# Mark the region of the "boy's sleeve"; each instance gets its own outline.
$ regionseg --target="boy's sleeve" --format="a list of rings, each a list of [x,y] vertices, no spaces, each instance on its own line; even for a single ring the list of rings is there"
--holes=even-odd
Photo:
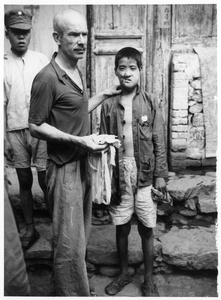
[[[155,114],[153,125],[153,141],[155,158],[155,162],[154,177],[161,177],[165,178],[168,176],[167,157],[166,152],[165,137],[165,133],[164,122],[160,106],[160,102],[159,102],[156,97],[153,102],[154,102],[154,106]]]

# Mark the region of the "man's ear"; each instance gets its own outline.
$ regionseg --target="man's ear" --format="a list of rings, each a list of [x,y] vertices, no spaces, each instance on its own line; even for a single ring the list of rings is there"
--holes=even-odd
[[[59,44],[60,46],[60,37],[59,33],[55,31],[56,32],[52,32],[54,33],[52,34],[54,39],[58,46]]]
[[[5,31],[5,36],[8,40],[9,39],[8,32],[7,28]]]

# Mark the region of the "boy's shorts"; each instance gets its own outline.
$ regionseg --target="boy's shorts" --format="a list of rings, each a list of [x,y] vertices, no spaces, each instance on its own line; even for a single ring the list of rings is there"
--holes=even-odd
[[[14,154],[14,161],[12,165],[15,168],[27,168],[35,166],[38,172],[46,170],[47,154],[47,146],[46,141],[35,138],[31,136],[29,129],[24,129],[8,132],[8,136],[12,146]]]
[[[135,159],[134,157],[124,157],[124,173],[126,184],[126,194],[121,196],[121,201],[120,205],[110,205],[109,211],[114,225],[121,225],[125,224],[130,221],[133,213],[135,212],[139,220],[145,227],[152,228],[156,227],[157,209],[157,202],[152,201],[151,192],[151,186],[141,187],[137,187],[137,169]]]

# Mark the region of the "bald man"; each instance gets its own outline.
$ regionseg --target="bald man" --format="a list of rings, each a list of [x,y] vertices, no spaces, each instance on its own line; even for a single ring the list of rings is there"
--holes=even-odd
[[[87,158],[88,152],[97,152],[105,149],[107,144],[97,146],[89,132],[89,121],[88,114],[108,97],[120,92],[115,86],[105,90],[88,100],[85,85],[80,71],[77,66],[78,60],[83,58],[86,50],[88,29],[84,16],[73,10],[69,9],[58,13],[53,19],[53,36],[58,48],[58,52],[54,54],[50,64],[41,71],[34,80],[32,88],[29,121],[30,131],[33,136],[47,141],[48,157],[46,177],[49,201],[53,215],[54,279],[57,296],[90,296],[90,292],[85,261],[87,241],[90,233],[92,204],[91,193],[91,184]]]

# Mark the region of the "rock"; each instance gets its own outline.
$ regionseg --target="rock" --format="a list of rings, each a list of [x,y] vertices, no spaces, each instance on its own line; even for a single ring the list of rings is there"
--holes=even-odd
[[[190,148],[188,147],[186,151],[186,154],[187,158],[196,159],[201,159],[202,157],[202,151],[198,148]]]
[[[191,80],[190,84],[194,89],[199,90],[202,89],[201,79],[196,79],[192,81]],[[200,91],[196,91],[198,92]]]
[[[180,214],[176,212],[175,212],[171,214],[169,218],[169,219],[171,223],[171,224],[176,225],[188,225],[188,219]]]
[[[204,176],[203,179],[204,179],[203,184],[198,194],[198,210],[202,213],[215,213],[217,212],[216,195],[216,178],[209,176]]]
[[[186,209],[187,208],[193,211],[197,210],[196,209],[196,203],[194,199],[188,199],[185,203],[184,205]]]
[[[35,226],[39,233],[40,233],[40,237],[36,242],[31,248],[24,252],[24,258],[29,260],[32,259],[36,260],[41,259],[46,259],[53,258],[52,241],[52,228],[51,224],[49,220],[45,221],[35,219]],[[21,230],[21,235],[25,234],[24,233],[24,226]]]
[[[183,201],[196,197],[200,189],[200,186],[203,182],[203,178],[199,176],[186,175],[182,178],[178,179],[173,179],[168,181],[167,186],[168,191],[173,200],[179,201]]]
[[[204,113],[195,113],[193,117],[192,122],[193,126],[198,127],[196,126],[200,127],[204,125],[203,114]]]
[[[210,176],[216,178],[216,172],[207,172],[206,171],[205,176]]]
[[[120,268],[117,266],[104,266],[106,265],[99,267],[99,273],[104,276],[110,277],[114,277],[118,276],[120,272]],[[129,266],[128,271],[131,276],[133,276],[135,272],[135,269],[133,267]]]
[[[187,209],[182,209],[178,212],[182,215],[188,217],[194,217],[197,213],[196,209],[195,211]]]
[[[110,215],[102,215],[104,216],[97,218],[99,217],[92,216],[92,225],[106,225],[110,223],[111,223],[111,219]]]
[[[199,113],[202,112],[203,108],[203,105],[201,103],[197,103],[189,107],[189,112],[195,114],[195,113]]]
[[[209,228],[200,227],[191,229],[178,229],[177,227],[173,227],[170,232],[159,238],[162,243],[162,256],[165,262],[171,265],[184,269],[189,270],[216,269],[217,265],[218,253],[216,245],[216,235],[215,226],[212,226]]]
[[[157,208],[157,215],[160,216],[170,216],[168,215],[172,214],[173,210],[174,210],[172,206],[168,203],[160,203]]]
[[[117,251],[116,247],[115,226],[111,225],[105,225],[103,226],[92,226],[92,228],[87,248],[87,257],[88,261],[96,265],[117,265],[118,263]],[[128,241],[128,264],[135,264],[143,262],[143,255],[141,245],[141,239],[138,232],[136,225],[132,225],[131,230]],[[161,243],[154,239],[154,256],[156,256],[160,253],[161,249]]]

